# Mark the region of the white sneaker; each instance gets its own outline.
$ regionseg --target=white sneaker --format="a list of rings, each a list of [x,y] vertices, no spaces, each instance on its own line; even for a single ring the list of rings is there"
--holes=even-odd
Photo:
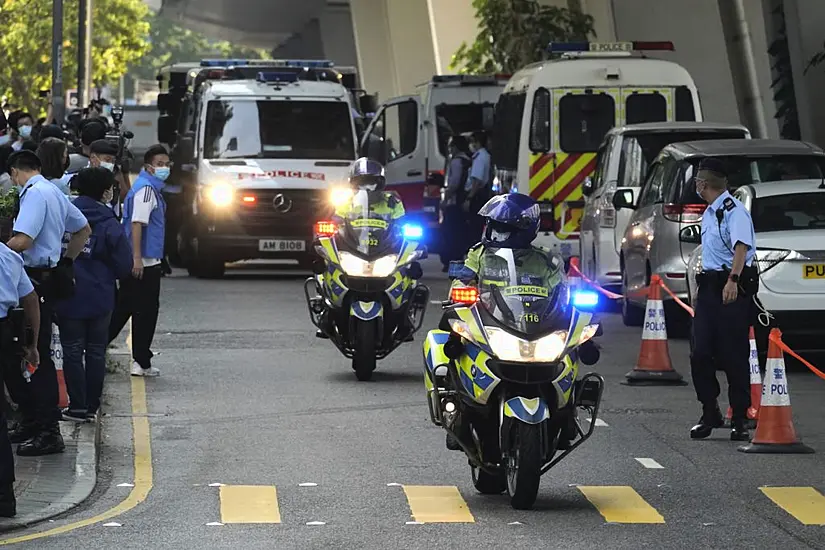
[[[148,369],[143,369],[137,362],[133,362],[131,369],[131,375],[134,376],[151,377],[155,377],[159,376],[160,372],[157,368],[151,367]]]

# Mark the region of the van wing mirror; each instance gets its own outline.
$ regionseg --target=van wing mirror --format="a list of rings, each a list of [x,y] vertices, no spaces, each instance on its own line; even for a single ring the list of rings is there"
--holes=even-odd
[[[377,95],[366,94],[359,98],[359,106],[362,114],[365,115],[377,112],[378,106],[378,99]]]
[[[162,115],[158,118],[157,137],[159,142],[168,144],[170,145],[175,143],[176,131],[176,122],[173,116],[166,114],[168,115]]]
[[[194,136],[187,134],[179,139],[176,149],[177,156],[181,164],[186,164],[191,162],[194,158],[195,153],[194,148]]]
[[[582,192],[584,196],[588,197],[594,193],[595,189],[595,183],[591,177],[587,177],[582,185]]]
[[[680,242],[690,244],[701,244],[701,225],[697,224],[692,224],[680,230],[679,237]]]
[[[612,203],[615,209],[619,210],[624,208],[634,210],[636,209],[634,202],[634,194],[633,190],[627,189],[619,189],[613,194]]]

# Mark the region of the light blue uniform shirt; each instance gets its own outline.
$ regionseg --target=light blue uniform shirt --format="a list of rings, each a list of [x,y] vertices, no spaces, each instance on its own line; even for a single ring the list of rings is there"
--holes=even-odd
[[[20,210],[12,231],[25,234],[34,240],[31,248],[23,252],[24,263],[27,267],[42,268],[55,267],[61,257],[63,236],[65,232],[76,233],[86,226],[87,220],[55,184],[46,179],[41,175],[37,175],[28,180],[21,193]]]
[[[745,266],[751,266],[755,253],[755,235],[751,215],[740,201],[732,197],[729,192],[725,191],[707,208],[702,217],[702,266],[705,271],[719,271],[725,268],[729,269],[732,267],[735,245],[739,243],[745,244],[748,248],[746,255]],[[717,212],[723,212],[720,224]]]
[[[491,158],[489,153],[485,148],[481,148],[474,153],[472,157],[472,162],[467,181],[465,183],[465,190],[470,191],[472,188],[471,179],[475,178],[479,180],[486,186],[491,180],[490,176],[491,172]]]
[[[0,319],[6,318],[9,310],[19,304],[20,299],[30,294],[34,291],[33,285],[25,271],[23,261],[20,255],[10,249],[5,244],[0,244]]]

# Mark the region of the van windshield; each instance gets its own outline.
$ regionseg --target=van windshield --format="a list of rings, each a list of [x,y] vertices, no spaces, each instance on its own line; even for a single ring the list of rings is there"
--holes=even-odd
[[[463,134],[472,132],[488,130],[492,127],[495,107],[492,103],[475,103],[473,104],[441,104],[436,107],[438,149],[442,156],[447,156],[449,138],[453,135]]]
[[[648,167],[664,147],[673,143],[714,139],[738,139],[746,137],[743,130],[713,130],[700,130],[664,132],[630,134],[625,134],[622,145],[622,151],[619,168],[618,183],[619,187],[641,187],[646,178]]]
[[[497,168],[503,170],[517,170],[518,164],[522,120],[526,102],[526,92],[521,92],[501,94],[495,112],[495,125],[493,134],[492,149],[493,159]]]
[[[825,229],[825,192],[786,194],[755,199],[751,210],[755,232],[759,233],[764,232],[815,229]]]
[[[208,159],[247,158],[355,160],[352,114],[346,102],[320,101],[266,100],[256,101],[240,100],[213,100],[208,103],[204,136],[204,157]]]

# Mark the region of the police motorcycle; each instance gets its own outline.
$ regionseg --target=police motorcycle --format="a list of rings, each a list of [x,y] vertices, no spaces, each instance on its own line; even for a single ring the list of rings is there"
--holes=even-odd
[[[417,281],[423,276],[419,260],[427,257],[427,248],[418,242],[422,236],[422,228],[414,224],[404,224],[397,215],[404,212],[395,194],[382,192],[384,183],[383,168],[378,164],[365,168],[377,173],[365,178],[357,173],[359,163],[372,162],[362,158],[354,167],[350,180],[356,184],[353,188],[336,188],[332,190],[332,198],[337,210],[333,220],[316,222],[314,247],[320,258],[313,264],[314,276],[307,279],[304,288],[311,320],[318,329],[317,336],[330,339],[343,355],[352,359],[352,367],[358,380],[367,381],[371,379],[377,360],[384,358],[404,342],[412,341],[414,333],[421,327],[429,299],[430,289]],[[357,184],[359,180],[374,179],[378,184]]]
[[[579,378],[580,364],[593,365],[599,360],[599,351],[592,339],[602,333],[592,310],[598,299],[591,291],[572,291],[564,274],[562,257],[532,247],[516,248],[496,247],[495,235],[509,223],[522,227],[528,234],[527,245],[536,237],[539,216],[538,205],[528,197],[518,194],[516,201],[533,203],[514,219],[489,206],[509,199],[494,197],[478,214],[489,218],[482,243],[471,249],[465,262],[451,262],[450,277],[454,280],[449,299],[443,303],[443,315],[438,329],[429,331],[423,346],[426,388],[431,422],[447,430],[447,448],[463,451],[469,459],[473,484],[481,494],[500,494],[506,490],[515,509],[530,509],[535,502],[541,476],[571,453],[593,434],[604,388],[604,378],[592,372]],[[590,424],[584,429],[577,413],[584,412]]]

